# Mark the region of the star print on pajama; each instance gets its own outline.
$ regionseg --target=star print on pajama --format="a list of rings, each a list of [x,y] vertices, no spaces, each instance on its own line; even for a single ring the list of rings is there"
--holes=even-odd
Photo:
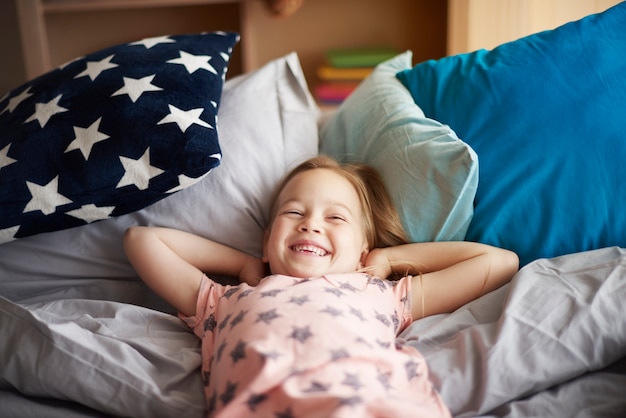
[[[202,340],[202,372],[209,416],[222,417],[387,417],[450,417],[448,410],[429,382],[427,366],[419,352],[412,347],[396,345],[396,336],[411,323],[410,306],[410,278],[404,278],[396,282],[388,282],[362,274],[356,273],[301,279],[279,275],[267,276],[256,288],[243,283],[237,286],[223,286],[204,276],[201,284],[195,317],[179,316]]]

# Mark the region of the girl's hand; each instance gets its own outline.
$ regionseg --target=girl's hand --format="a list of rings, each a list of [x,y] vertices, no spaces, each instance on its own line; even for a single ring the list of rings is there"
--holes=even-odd
[[[365,266],[364,271],[372,276],[378,277],[382,279],[388,278],[392,273],[392,269],[390,261],[388,257],[384,248],[375,248],[369,252],[366,258]]]
[[[260,258],[254,257],[250,257],[243,265],[238,277],[241,282],[245,282],[251,286],[256,286],[265,275],[265,264]]]

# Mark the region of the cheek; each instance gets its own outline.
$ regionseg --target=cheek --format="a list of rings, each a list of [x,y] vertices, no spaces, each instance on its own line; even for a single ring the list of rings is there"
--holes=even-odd
[[[346,250],[355,257],[359,259],[361,258],[363,252],[367,250],[368,246],[367,241],[363,234],[362,230],[353,230],[349,234],[347,230],[345,233],[338,234],[338,239],[340,239],[345,250]]]
[[[368,231],[366,227],[363,228],[356,231],[355,232],[357,245],[360,251],[363,251],[369,249],[368,236]]]
[[[280,248],[279,247],[282,242],[285,235],[284,229],[285,229],[284,225],[279,222],[277,222],[272,225],[272,228],[265,233],[263,251],[264,257],[264,261],[269,259],[271,255],[276,253]]]
[[[275,235],[272,233],[266,233],[266,234],[263,251],[265,259],[266,258],[274,251],[275,243],[275,238],[274,240]]]

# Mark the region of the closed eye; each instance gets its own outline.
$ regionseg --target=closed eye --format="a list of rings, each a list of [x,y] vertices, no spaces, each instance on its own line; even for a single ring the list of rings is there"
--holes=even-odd
[[[287,215],[293,215],[302,216],[303,214],[303,213],[297,210],[286,210],[282,212],[282,214]]]

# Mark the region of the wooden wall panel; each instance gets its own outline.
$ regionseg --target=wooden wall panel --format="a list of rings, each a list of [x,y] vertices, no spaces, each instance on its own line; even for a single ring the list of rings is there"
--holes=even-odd
[[[603,11],[621,1],[619,0],[449,0],[448,17],[448,38],[447,51],[449,55],[471,51],[483,48],[491,49],[500,44],[537,32],[554,28],[570,21],[579,19],[587,15]]]

